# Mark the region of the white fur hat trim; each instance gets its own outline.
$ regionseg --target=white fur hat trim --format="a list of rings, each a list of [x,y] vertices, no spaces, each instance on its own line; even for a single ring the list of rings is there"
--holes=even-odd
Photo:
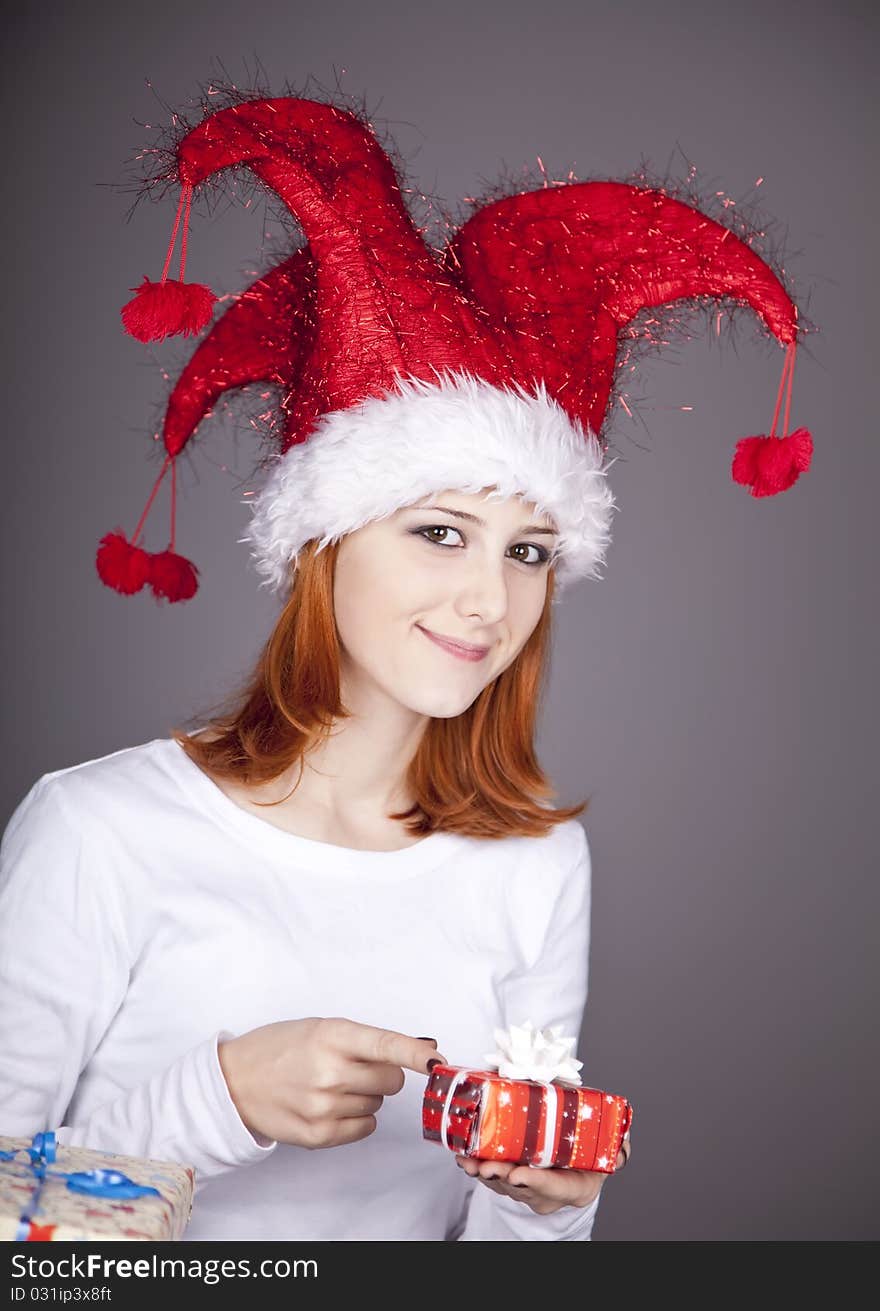
[[[439,372],[437,384],[398,375],[397,390],[321,416],[307,440],[278,455],[263,488],[252,504],[253,518],[243,541],[253,544],[251,553],[264,585],[280,592],[289,586],[299,550],[312,539],[319,539],[320,547],[432,494],[454,490],[467,494],[494,487],[493,500],[519,496],[550,517],[560,535],[555,569],[557,593],[575,578],[598,577],[610,540],[610,520],[616,504],[607,483],[601,446],[537,383],[533,395],[516,383],[512,389],[500,388],[462,371]]]

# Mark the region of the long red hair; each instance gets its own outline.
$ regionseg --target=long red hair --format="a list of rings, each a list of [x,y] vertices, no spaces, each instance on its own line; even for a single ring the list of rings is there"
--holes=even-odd
[[[410,810],[391,814],[414,837],[441,830],[477,837],[540,836],[586,810],[590,800],[569,808],[550,808],[547,803],[556,794],[537,762],[534,745],[536,721],[548,666],[554,575],[550,569],[542,617],[516,660],[482,691],[469,708],[455,718],[431,718],[408,770],[406,785],[416,801]],[[252,673],[239,688],[200,725],[213,733],[209,740],[178,728],[171,734],[193,762],[216,777],[253,785],[271,782],[299,763],[301,772],[305,755],[328,736],[335,721],[351,717],[340,698],[339,643],[333,607],[333,586],[339,541],[318,550],[314,540],[299,552],[290,595]]]

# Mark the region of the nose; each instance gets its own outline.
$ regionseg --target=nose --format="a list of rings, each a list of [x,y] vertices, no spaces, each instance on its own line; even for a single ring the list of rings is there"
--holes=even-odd
[[[460,583],[456,604],[456,611],[464,619],[469,619],[476,615],[486,624],[500,622],[506,615],[509,603],[508,586],[504,560],[491,561],[475,555],[468,565]]]

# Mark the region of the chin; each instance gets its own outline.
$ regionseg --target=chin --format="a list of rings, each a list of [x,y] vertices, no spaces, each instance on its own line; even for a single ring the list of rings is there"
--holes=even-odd
[[[433,718],[444,719],[454,718],[463,713],[472,705],[483,689],[479,687],[469,695],[451,693],[449,689],[442,690],[438,689],[426,690],[419,694],[414,692],[411,696],[403,697],[398,690],[398,699],[416,713]]]

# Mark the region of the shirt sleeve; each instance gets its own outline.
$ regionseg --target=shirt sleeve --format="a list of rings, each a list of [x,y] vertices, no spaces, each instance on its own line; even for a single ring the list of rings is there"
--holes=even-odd
[[[27,1137],[41,1131],[55,1130],[59,1144],[154,1159],[175,1161],[195,1167],[197,1183],[268,1156],[278,1143],[251,1135],[232,1101],[219,1062],[217,1043],[235,1035],[224,1030],[209,1036],[143,1082],[138,1080],[95,1110],[64,1123],[80,1076],[94,1055],[126,996],[132,958],[117,872],[100,858],[100,844],[75,814],[59,783],[46,775],[37,782],[11,816],[0,849],[0,1134]]]
[[[567,825],[571,841],[560,869],[530,871],[530,879],[511,880],[507,895],[513,935],[520,945],[520,967],[507,978],[502,999],[505,1027],[530,1020],[540,1029],[562,1024],[564,1036],[580,1035],[587,1000],[590,939],[591,861],[586,832],[576,820]],[[590,1240],[601,1193],[589,1207],[566,1206],[549,1215],[540,1215],[513,1198],[494,1192],[475,1179],[458,1241],[533,1241]],[[534,882],[546,878],[546,886]]]

